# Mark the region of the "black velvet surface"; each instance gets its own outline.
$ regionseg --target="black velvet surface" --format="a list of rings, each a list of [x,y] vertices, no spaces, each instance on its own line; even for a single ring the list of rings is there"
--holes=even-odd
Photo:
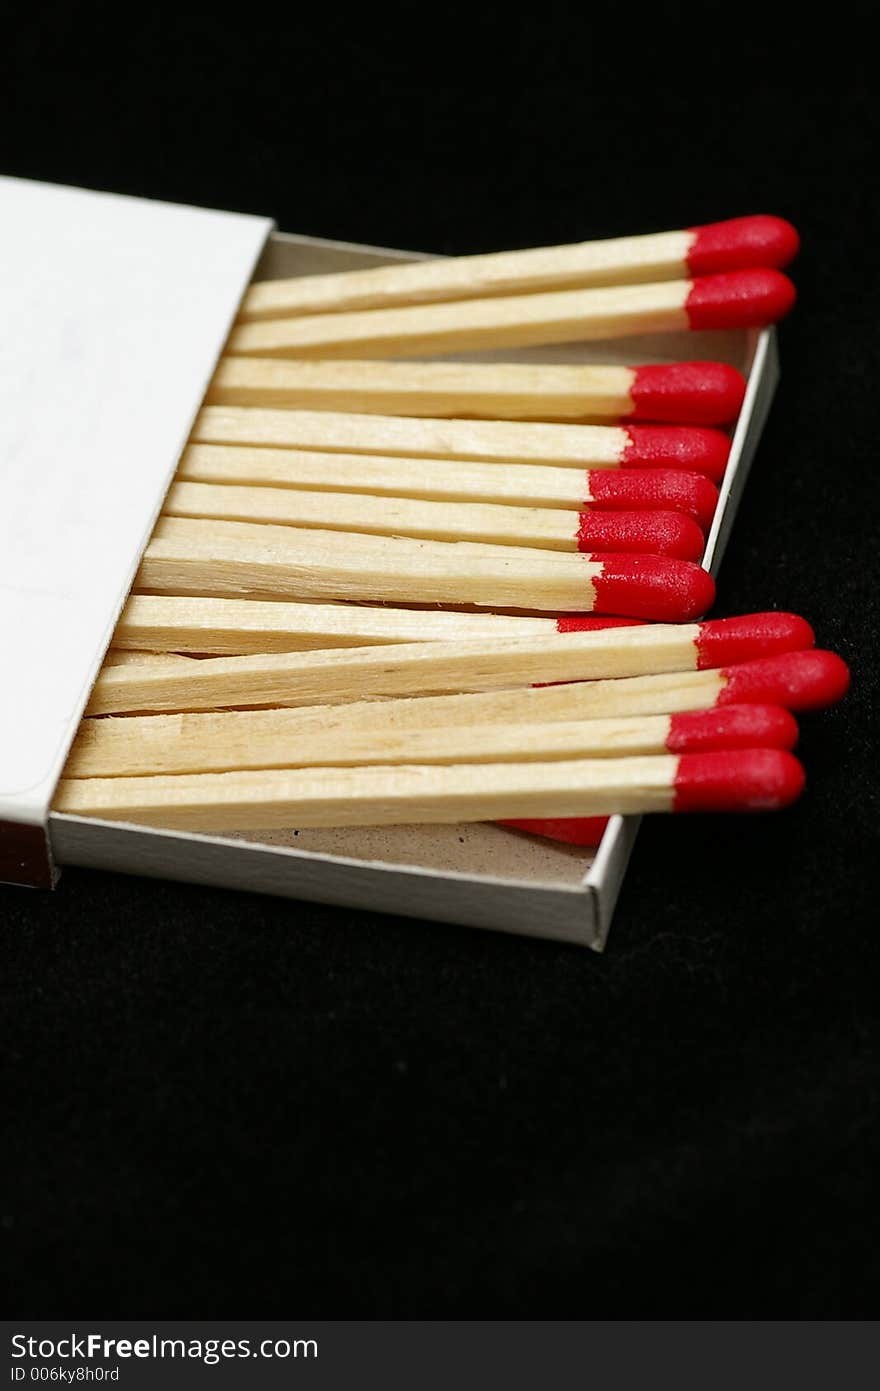
[[[877,1313],[880,1084],[876,860],[877,378],[875,99],[865,5],[834,7],[811,32],[809,14],[725,6],[635,9],[543,5],[521,18],[505,7],[361,9],[356,19],[292,7],[280,18],[252,6],[232,23],[213,10],[45,5],[10,16],[4,35],[3,167],[9,173],[274,215],[285,230],[442,252],[464,252],[682,226],[750,211],[777,211],[802,229],[798,309],[781,330],[783,379],[721,574],[718,613],[775,607],[800,610],[853,665],[854,689],[842,707],[804,720],[802,746],[810,788],[797,808],[772,820],[657,819],[641,833],[605,958],[572,948],[331,908],[71,870],[53,895],[0,888],[3,1059],[8,1073],[0,1231],[9,1288],[4,1307],[15,1316],[856,1317]]]

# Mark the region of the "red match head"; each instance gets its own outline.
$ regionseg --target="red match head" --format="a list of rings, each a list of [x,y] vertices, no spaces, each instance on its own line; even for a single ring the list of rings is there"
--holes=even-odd
[[[705,622],[699,625],[700,630],[697,640],[697,669],[725,667],[731,664],[747,662],[762,656],[808,649],[814,646],[815,638],[812,628],[803,618],[791,613],[764,612]]]
[[[633,404],[631,419],[689,425],[727,425],[736,419],[744,398],[746,383],[741,373],[727,363],[709,362],[683,362],[666,365],[648,365],[637,368],[630,393]]]
[[[578,549],[583,552],[608,551],[663,555],[697,562],[703,554],[705,542],[701,529],[692,518],[676,511],[591,511],[581,514],[577,536]]]
[[[685,306],[691,329],[702,330],[763,328],[784,318],[795,302],[796,294],[792,282],[779,270],[760,268],[699,277],[693,281]]]
[[[594,818],[556,818],[505,820],[499,824],[545,838],[577,846],[594,847],[600,843],[609,819],[603,816]]]
[[[587,480],[589,496],[596,507],[605,510],[674,510],[690,515],[706,532],[711,524],[718,499],[718,490],[708,478],[701,474],[680,469],[628,468],[618,470],[589,470]]]
[[[797,744],[798,726],[792,715],[782,706],[751,704],[741,706],[731,705],[703,711],[675,714],[670,717],[666,748],[671,753],[706,752],[723,749],[761,748],[780,748],[790,750]]]
[[[673,811],[678,812],[750,812],[782,809],[794,802],[804,789],[805,777],[801,763],[790,753],[781,749],[758,748],[681,755],[675,777]]]
[[[754,215],[722,221],[692,228],[693,240],[687,259],[687,266],[691,276],[700,276],[749,267],[766,267],[779,268],[788,264],[797,254],[800,244],[798,232],[790,222],[772,215]]]
[[[814,649],[805,651],[797,651],[747,662],[722,669],[725,683],[715,702],[720,705],[757,702],[783,705],[790,710],[803,711],[825,708],[841,699],[848,689],[850,677],[848,667],[835,653]]]
[[[557,631],[561,633],[602,630],[621,627],[636,626],[643,626],[644,620],[639,619],[616,617],[598,617],[594,615],[570,614],[557,617],[556,622]],[[565,684],[563,683],[548,683],[552,684]]]
[[[625,428],[628,440],[620,460],[622,467],[680,469],[699,473],[717,482],[723,477],[730,450],[730,441],[724,433],[717,429],[692,426],[632,425]]]
[[[619,614],[661,622],[689,622],[701,616],[714,602],[715,586],[710,574],[691,562],[660,556],[595,553],[589,558],[602,566],[601,573],[592,579],[595,591],[595,610],[609,614]]]

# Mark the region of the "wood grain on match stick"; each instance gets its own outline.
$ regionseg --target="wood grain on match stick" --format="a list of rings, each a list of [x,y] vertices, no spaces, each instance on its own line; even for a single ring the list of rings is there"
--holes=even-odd
[[[141,659],[145,648],[155,658],[170,652],[229,655],[432,641],[474,640],[556,633],[556,619],[370,606],[359,604],[330,604],[207,598],[198,596],[134,595],[127,602],[114,633],[112,656],[117,662],[125,658],[127,648],[139,649],[131,655]]]
[[[205,399],[211,405],[269,407],[374,413],[395,416],[470,416],[497,419],[618,419],[633,413],[632,387],[637,374],[634,368],[612,365],[561,365],[422,362],[328,361],[287,361],[228,356],[221,360]]]
[[[208,406],[197,417],[191,437],[195,443],[280,447],[393,456],[558,465],[585,468],[618,468],[631,442],[630,432],[620,427],[525,422],[424,419],[351,413]],[[325,468],[329,475],[334,461],[326,459]]]
[[[156,646],[155,650],[149,650],[149,644],[142,650],[139,645],[128,647],[115,645],[108,650],[104,659],[103,666],[139,666],[176,663],[192,660],[184,653],[176,650],[174,644],[165,643]],[[114,645],[116,640],[114,634]]]
[[[296,449],[194,445],[185,450],[177,475],[181,481],[230,484],[246,486],[280,486],[296,489],[322,489],[327,492],[352,492],[465,502],[495,502],[538,507],[581,508],[592,500],[583,468],[490,463],[336,453],[300,451]]]
[[[304,599],[340,599],[469,605],[481,607],[575,612],[592,610],[595,596],[594,580],[602,568],[583,555],[499,547],[344,534],[292,528],[162,517],[146,549],[136,580],[137,589],[170,593]]]
[[[243,321],[298,314],[373,308],[402,303],[422,303],[537,291],[574,285],[635,283],[683,275],[695,234],[689,230],[477,255],[443,258],[338,273],[260,282],[250,287],[243,300],[240,316]]]
[[[288,827],[434,823],[530,816],[550,817],[672,810],[678,759],[668,755],[641,758],[584,760],[520,764],[474,764],[309,769],[303,770],[272,769],[170,777],[61,779],[54,802],[54,811],[207,831]]]
[[[204,659],[198,662],[118,666],[104,669],[95,683],[88,709],[90,714],[156,710],[192,710],[242,706],[331,704],[373,697],[401,696],[504,688],[537,681],[580,681],[695,669],[698,659],[699,624],[664,625],[658,624],[482,642],[428,642],[394,646]]]
[[[490,724],[496,726],[667,714],[712,708],[726,683],[720,670],[698,671],[453,695],[384,700],[362,700],[344,705],[84,719],[65,771],[67,776],[84,776],[100,767],[131,775],[149,774],[167,766],[197,768],[205,757],[211,766],[240,750],[249,758],[272,761],[279,748],[319,746],[361,737],[390,736]]]
[[[455,725],[442,728],[404,731],[347,729],[315,734],[305,741],[295,736],[285,739],[280,728],[249,731],[233,725],[226,739],[215,739],[209,726],[202,738],[182,721],[165,736],[160,748],[153,739],[146,751],[138,738],[139,719],[86,721],[65,767],[65,777],[106,777],[290,767],[417,763],[490,762],[528,762],[568,758],[630,756],[665,752],[670,723],[667,715],[644,717],[520,724]],[[126,726],[134,726],[125,742]],[[113,737],[101,738],[108,729]]]
[[[185,537],[197,545],[246,547],[253,543],[264,544],[292,555],[319,553],[327,549],[334,554],[350,550],[364,557],[375,558],[389,553],[425,559],[454,555],[466,559],[473,558],[494,560],[515,559],[531,566],[540,565],[546,560],[558,564],[570,561],[572,557],[542,551],[532,546],[496,545],[490,542],[465,541],[447,542],[404,536],[387,536],[361,532],[339,532],[332,529],[305,527],[207,517],[172,516],[160,514],[154,533],[155,537]]]

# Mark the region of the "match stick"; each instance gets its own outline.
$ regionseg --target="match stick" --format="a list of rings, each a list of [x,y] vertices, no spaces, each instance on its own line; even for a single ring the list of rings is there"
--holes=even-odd
[[[150,774],[169,766],[185,768],[214,767],[227,750],[246,750],[248,759],[272,761],[281,749],[304,748],[319,740],[343,740],[473,726],[539,724],[715,710],[742,704],[776,705],[796,712],[820,709],[843,697],[848,685],[848,668],[835,654],[809,649],[698,671],[471,693],[380,701],[364,700],[345,705],[85,719],[81,724],[65,775],[80,776],[99,767],[132,776]]]
[[[591,365],[545,365],[514,363],[376,362],[367,360],[293,361],[228,356],[222,359],[207,392],[206,402],[211,405],[342,411],[398,416],[552,420],[573,419],[634,420],[710,426],[731,424],[739,412],[745,392],[745,379],[732,367],[720,362],[684,362],[636,367]]]
[[[689,621],[702,615],[714,600],[714,585],[709,575],[691,562],[656,556],[597,553],[571,554],[520,547],[417,540],[245,523],[162,517],[147,547],[135,583],[139,591],[271,599],[361,600],[382,602],[463,605],[486,608],[601,614],[673,622]]]
[[[86,720],[63,773],[66,778],[132,776],[242,770],[265,768],[419,763],[537,762],[557,759],[634,756],[667,753],[705,752],[728,748],[776,747],[792,749],[797,741],[797,724],[784,708],[754,704],[681,714],[517,724],[456,725],[418,730],[356,729],[317,732],[307,740],[281,738],[265,729],[254,738],[228,739],[202,738],[182,721],[168,731],[162,746],[146,756],[138,735],[139,719]]]
[[[552,423],[426,419],[346,413],[209,406],[201,411],[192,430],[193,443],[315,449],[321,451],[395,456],[563,466],[590,469],[615,469],[629,467],[661,467],[696,471],[716,481],[722,477],[729,453],[730,441],[721,431],[709,427],[657,425],[605,426]],[[332,477],[333,459],[325,461],[325,475]]]
[[[219,707],[326,705],[372,698],[497,689],[533,682],[582,681],[717,667],[761,653],[800,650],[814,641],[809,625],[795,615],[764,614],[738,619],[676,625],[651,624],[484,642],[425,642],[405,645],[206,659],[186,664],[116,666],[102,670],[92,691],[87,713],[94,715],[136,711],[214,710]]]
[[[103,666],[124,666],[165,665],[176,662],[180,663],[190,659],[184,654],[164,645],[157,646],[156,650],[140,650],[136,647],[127,648],[114,646],[109,649],[104,658]]]
[[[416,304],[568,288],[677,279],[751,267],[783,267],[796,255],[800,238],[791,223],[767,215],[738,218],[684,230],[513,251],[431,260],[337,273],[259,282],[248,289],[239,312],[242,321],[302,314],[370,309],[400,304]]]
[[[601,551],[667,555],[694,562],[701,558],[706,540],[694,519],[676,511],[588,512],[581,513],[492,504],[452,503],[314,491],[177,482],[171,487],[162,508],[166,516],[242,521],[445,541],[468,541],[566,551]]]
[[[495,350],[685,330],[762,328],[785,316],[795,301],[794,287],[785,275],[774,269],[753,269],[657,283],[463,300],[452,302],[263,320],[234,326],[227,343],[227,352],[240,355],[346,359],[433,356],[470,351]]]
[[[772,810],[787,806],[802,792],[804,772],[794,755],[780,749],[749,749],[708,753],[519,764],[414,765],[291,770],[283,769],[133,778],[61,779],[53,805],[56,812],[204,831],[478,821],[517,816],[607,815],[617,813]]]
[[[636,623],[640,620],[570,617],[548,618],[348,604],[330,604],[207,598],[199,596],[131,595],[117,624],[108,660],[119,662],[132,647],[140,659],[145,648],[155,659],[173,652],[207,655],[236,655],[433,641],[462,641],[532,636]]]
[[[185,450],[177,475],[178,480],[242,486],[269,486],[349,492],[456,502],[480,502],[576,510],[678,510],[691,516],[707,531],[719,497],[715,486],[701,474],[682,469],[638,468],[580,470],[575,468],[417,459],[334,453],[329,461],[326,453],[286,449],[196,445]]]

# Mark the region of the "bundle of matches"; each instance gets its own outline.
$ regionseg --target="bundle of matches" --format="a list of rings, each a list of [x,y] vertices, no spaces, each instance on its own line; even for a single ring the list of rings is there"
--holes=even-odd
[[[492,819],[585,843],[612,812],[769,809],[790,803],[803,784],[790,711],[826,705],[846,689],[846,669],[833,654],[814,652],[809,626],[790,614],[696,623],[714,601],[714,582],[699,565],[730,449],[726,433],[743,403],[745,381],[724,362],[687,362],[630,367],[481,362],[371,361],[701,328],[762,327],[788,311],[794,291],[780,269],[798,248],[794,229],[775,218],[748,218],[683,232],[257,284],[247,294],[148,548],[57,795],[57,810],[210,831]]]
[[[796,231],[776,217],[749,217],[673,233],[421,263],[259,285],[248,293],[228,347],[234,354],[304,358],[390,358],[563,343],[687,329],[754,328],[782,318],[794,301],[792,285],[777,268],[791,260],[799,245]]]
[[[94,713],[154,711],[116,719],[86,718],[58,790],[57,810],[205,830],[606,815],[617,812],[771,809],[789,804],[803,787],[803,770],[789,752],[795,730],[787,711],[817,709],[840,698],[849,682],[846,667],[834,654],[811,649],[812,632],[797,616],[772,614],[693,625],[639,625],[503,642],[429,643],[253,658],[136,660],[106,667],[92,695]],[[536,667],[558,684],[524,684]],[[223,688],[230,710],[217,710]]]

